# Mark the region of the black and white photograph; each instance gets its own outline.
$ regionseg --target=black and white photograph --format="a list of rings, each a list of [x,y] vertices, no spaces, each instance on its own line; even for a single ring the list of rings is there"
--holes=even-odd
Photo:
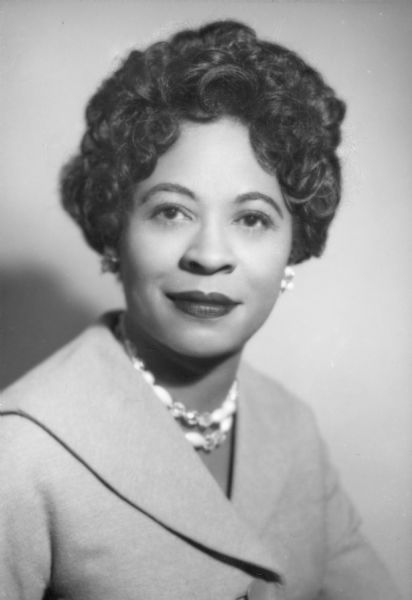
[[[412,597],[412,117],[412,3],[386,0],[229,0],[0,0],[0,600],[407,600]]]

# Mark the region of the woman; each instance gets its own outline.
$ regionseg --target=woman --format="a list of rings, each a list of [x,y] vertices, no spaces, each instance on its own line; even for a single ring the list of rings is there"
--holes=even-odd
[[[89,244],[102,255],[104,269],[117,273],[125,293],[126,311],[110,313],[4,393],[1,409],[0,467],[2,507],[0,549],[1,599],[69,598],[79,600],[188,598],[211,599],[259,598],[316,599],[392,599],[397,596],[386,570],[359,533],[359,520],[337,481],[309,410],[284,389],[240,362],[245,344],[265,321],[280,294],[292,285],[292,265],[321,254],[340,198],[340,168],[336,153],[345,106],[318,74],[291,51],[258,39],[250,28],[227,20],[180,33],[142,52],[134,51],[91,99],[87,111],[87,127],[79,153],[62,172],[63,205],[82,229]]]

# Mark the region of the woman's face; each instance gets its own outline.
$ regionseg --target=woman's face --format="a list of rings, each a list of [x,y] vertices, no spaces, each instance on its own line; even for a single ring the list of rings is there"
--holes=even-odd
[[[152,175],[138,185],[120,249],[121,274],[126,298],[129,322],[135,330],[173,351],[187,356],[210,357],[239,352],[267,318],[278,296],[283,272],[290,252],[292,231],[291,216],[286,208],[276,176],[268,173],[258,164],[250,145],[247,128],[233,120],[226,118],[213,123],[203,124],[189,123],[182,125],[181,135],[175,144],[160,158]]]

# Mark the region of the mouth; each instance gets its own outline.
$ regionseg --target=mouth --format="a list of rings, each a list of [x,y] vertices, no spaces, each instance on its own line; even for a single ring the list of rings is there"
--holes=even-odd
[[[223,294],[214,292],[207,294],[203,292],[195,290],[176,293],[165,294],[173,303],[177,309],[184,313],[197,318],[210,319],[221,317],[231,312],[240,303]]]

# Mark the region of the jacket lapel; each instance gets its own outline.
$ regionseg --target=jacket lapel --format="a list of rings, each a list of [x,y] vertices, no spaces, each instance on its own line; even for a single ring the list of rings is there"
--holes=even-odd
[[[246,568],[256,566],[250,573],[261,573],[263,577],[276,576],[281,570],[255,532],[260,520],[256,518],[256,497],[251,491],[255,483],[248,474],[253,461],[263,459],[258,453],[259,425],[243,400],[240,411],[238,455],[235,467],[234,504],[228,501],[193,449],[185,439],[176,423],[140,375],[130,367],[129,361],[107,327],[101,323],[92,327],[10,390],[6,409],[16,408],[43,425],[72,452],[106,485],[125,500],[177,535],[222,560]],[[246,436],[253,449],[250,456],[242,439]]]

